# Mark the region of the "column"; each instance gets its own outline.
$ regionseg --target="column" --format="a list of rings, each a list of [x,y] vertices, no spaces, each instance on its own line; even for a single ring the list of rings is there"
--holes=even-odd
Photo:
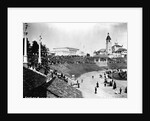
[[[24,38],[24,52],[23,61],[23,65],[24,67],[28,67],[27,53],[27,30],[26,32],[28,25],[26,23],[25,25]]]
[[[42,39],[40,35],[39,46],[39,54],[38,63],[41,64],[41,39]]]
[[[25,35],[24,42],[24,63],[27,63],[27,39]]]

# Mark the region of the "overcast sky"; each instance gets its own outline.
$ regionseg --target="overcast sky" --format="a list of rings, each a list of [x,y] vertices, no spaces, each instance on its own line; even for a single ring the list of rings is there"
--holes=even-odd
[[[116,42],[118,42],[118,44],[123,45],[124,48],[127,48],[127,23],[28,23],[29,26],[27,30],[28,32],[27,38],[28,37],[30,42],[34,41],[34,40],[38,41],[39,39],[39,37],[42,33],[42,43],[45,44],[51,51],[53,48],[62,47],[71,47],[80,49],[80,50],[90,54],[94,52],[96,49],[96,51],[106,47],[106,41],[107,33],[109,33],[113,45]]]

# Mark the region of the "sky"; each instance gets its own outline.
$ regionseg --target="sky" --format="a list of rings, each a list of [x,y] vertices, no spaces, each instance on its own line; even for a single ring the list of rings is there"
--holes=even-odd
[[[27,36],[29,41],[32,43],[33,40],[39,41],[39,37],[41,34],[42,38],[42,43],[46,45],[47,49],[48,47],[51,52],[54,49],[52,48],[63,47],[70,47],[77,48],[86,53],[88,53],[92,55],[94,51],[97,51],[101,49],[105,49],[106,47],[106,40],[107,34],[108,32],[111,38],[112,46],[116,41],[119,45],[123,45],[123,47],[127,49],[127,23],[28,23],[29,27],[27,28],[28,34]]]

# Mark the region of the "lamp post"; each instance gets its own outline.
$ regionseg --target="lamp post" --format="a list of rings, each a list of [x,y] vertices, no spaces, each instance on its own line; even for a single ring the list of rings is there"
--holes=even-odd
[[[24,37],[24,51],[23,62],[23,66],[27,68],[28,66],[27,53],[27,36],[28,32],[27,31],[28,24],[26,23],[25,22],[25,26]]]
[[[41,64],[41,40],[42,38],[40,34],[39,45],[39,54],[38,63]]]

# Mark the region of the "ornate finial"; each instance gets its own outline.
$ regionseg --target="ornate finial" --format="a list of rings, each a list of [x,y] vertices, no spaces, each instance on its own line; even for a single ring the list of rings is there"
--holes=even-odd
[[[29,26],[26,22],[25,25],[25,32]]]
[[[41,34],[39,37],[40,37],[39,41],[41,42],[42,36],[41,38]]]
[[[109,37],[109,32],[108,35]]]
[[[42,37],[42,32],[40,36],[39,36],[41,41],[42,38],[41,35]]]
[[[28,34],[27,29],[29,27],[28,23],[25,23],[25,29],[24,34],[27,35]]]

